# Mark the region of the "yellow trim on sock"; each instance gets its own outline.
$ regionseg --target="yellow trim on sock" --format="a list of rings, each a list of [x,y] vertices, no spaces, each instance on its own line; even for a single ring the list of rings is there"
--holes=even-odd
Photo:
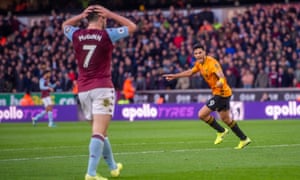
[[[236,121],[232,120],[232,121],[229,125],[230,128],[232,128],[236,125]]]
[[[212,124],[214,121],[215,120],[213,116],[210,116],[210,118],[207,122],[208,124]]]

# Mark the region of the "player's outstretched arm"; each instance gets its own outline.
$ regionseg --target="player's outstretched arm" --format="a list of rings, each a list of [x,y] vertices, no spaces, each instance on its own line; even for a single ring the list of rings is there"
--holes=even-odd
[[[192,75],[193,73],[192,69],[190,69],[179,73],[173,74],[164,74],[163,77],[167,78],[165,79],[169,81],[175,79],[183,77],[188,77]]]
[[[78,22],[81,22],[79,21],[87,17],[89,13],[93,11],[93,6],[90,6],[87,8],[80,14],[72,17],[63,22],[62,27],[63,31],[65,27],[65,26],[69,25],[73,26],[77,25]]]
[[[98,6],[94,6],[94,11],[98,13],[99,13],[100,16],[112,19],[116,21],[122,25],[123,26],[127,26],[130,34],[136,31],[137,27],[137,25],[129,19],[111,11],[106,8],[105,8],[102,6],[96,5]]]

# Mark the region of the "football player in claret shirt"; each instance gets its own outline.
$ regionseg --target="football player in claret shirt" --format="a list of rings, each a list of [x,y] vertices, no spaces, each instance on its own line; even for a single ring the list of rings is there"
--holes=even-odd
[[[80,14],[66,20],[63,24],[63,30],[65,35],[73,44],[79,72],[78,81],[78,94],[84,115],[87,120],[90,120],[92,127],[92,134],[89,146],[89,158],[87,172],[85,176],[85,180],[105,180],[107,179],[96,173],[101,157],[104,158],[110,169],[111,176],[116,177],[120,175],[120,171],[124,166],[120,163],[116,163],[114,159],[110,143],[108,138],[107,131],[114,112],[115,96],[115,92],[111,78],[111,72],[112,52],[114,47],[113,43],[120,39],[128,36],[136,30],[136,25],[132,21],[109,10],[99,5],[91,5]],[[123,26],[116,28],[106,28],[106,24],[107,18],[112,19]],[[88,24],[87,28],[83,29],[75,26],[82,20],[87,18]]]
[[[48,118],[49,124],[48,122],[48,127],[56,127],[56,126],[53,120],[53,112],[52,114],[53,104],[54,104],[51,99],[50,92],[53,92],[55,87],[56,87],[56,84],[51,84],[50,80],[51,74],[51,72],[47,70],[46,70],[43,74],[41,78],[40,77],[39,86],[41,91],[41,95],[42,101],[44,105],[45,109],[34,117],[32,118],[32,122],[34,126],[36,125],[37,121],[47,113],[48,114]]]
[[[232,93],[231,89],[227,83],[222,69],[218,61],[214,58],[210,56],[207,56],[204,47],[196,43],[193,48],[193,53],[196,60],[194,66],[190,69],[179,73],[173,74],[167,74],[163,75],[168,81],[171,80],[182,77],[188,77],[194,74],[199,72],[207,83],[211,89],[213,96],[207,102],[199,111],[198,114],[199,118],[209,124],[213,128],[217,131],[217,136],[213,144],[218,144],[222,142],[224,137],[229,133],[228,129],[222,127],[215,119],[211,114],[213,111],[217,111],[221,119],[225,124],[231,128],[231,129],[236,135],[240,140],[239,144],[234,149],[241,149],[248,145],[251,141],[238,126],[237,122],[230,117],[230,100]]]

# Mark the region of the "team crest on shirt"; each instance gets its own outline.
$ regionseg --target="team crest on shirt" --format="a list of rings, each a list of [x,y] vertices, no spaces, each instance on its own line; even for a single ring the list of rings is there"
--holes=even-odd
[[[108,99],[104,99],[103,101],[103,105],[104,107],[108,107],[110,104],[110,100]]]

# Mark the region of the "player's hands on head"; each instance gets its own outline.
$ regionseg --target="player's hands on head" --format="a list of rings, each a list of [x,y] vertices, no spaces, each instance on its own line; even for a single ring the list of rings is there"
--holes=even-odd
[[[94,8],[93,6],[90,6],[86,8],[81,14],[82,18],[86,18],[87,17],[89,13],[93,12]]]
[[[104,7],[99,5],[96,5],[92,7],[94,8],[93,11],[98,13],[100,17],[101,16],[106,18],[110,18],[111,12],[111,11]]]

